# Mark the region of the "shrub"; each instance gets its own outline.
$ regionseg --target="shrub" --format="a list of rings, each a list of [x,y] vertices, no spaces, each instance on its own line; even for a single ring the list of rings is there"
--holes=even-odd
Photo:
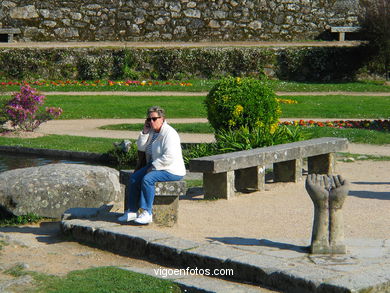
[[[247,127],[243,127],[237,130],[222,130],[216,134],[216,145],[219,153],[233,152],[236,151],[246,150],[268,146],[282,144],[302,140],[303,138],[301,130],[298,126],[290,127],[283,125],[276,128],[275,132],[267,132],[264,128],[258,127],[250,131]]]
[[[62,114],[62,109],[53,107],[46,107],[44,111],[41,106],[44,104],[45,96],[37,94],[36,90],[28,86],[22,86],[20,93],[15,93],[12,99],[6,102],[5,109],[5,115],[6,119],[11,121],[11,126],[15,128],[26,131],[33,131],[38,128],[40,124],[49,120],[56,118]]]
[[[133,141],[129,146],[128,150],[124,150],[123,148],[117,146],[107,152],[113,164],[115,164],[116,168],[119,169],[134,168],[134,166],[136,166],[138,156],[137,155],[137,144]]]
[[[257,127],[263,128],[265,132],[272,132],[277,125],[280,112],[280,108],[274,92],[267,84],[265,80],[257,80],[253,78],[236,78],[230,77],[221,80],[211,89],[204,102],[206,107],[208,120],[216,132],[223,130],[231,130],[238,129],[245,127],[250,130]]]
[[[370,45],[377,50],[377,56],[375,59],[383,66],[381,71],[385,73],[386,79],[390,79],[390,5],[388,0],[360,0],[360,4],[362,9],[361,15],[361,19],[363,31],[370,42]]]
[[[203,143],[199,144],[194,144],[183,150],[183,158],[186,165],[188,165],[188,164],[191,159],[206,156],[208,156],[220,153],[218,149],[217,148],[215,143]]]

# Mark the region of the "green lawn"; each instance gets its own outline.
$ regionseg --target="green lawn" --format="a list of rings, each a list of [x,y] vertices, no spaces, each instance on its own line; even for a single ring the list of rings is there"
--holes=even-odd
[[[290,117],[305,118],[303,117],[322,118],[383,118],[388,119],[390,116],[390,97],[358,96],[295,96],[294,97],[284,96],[283,98],[295,99],[299,104],[282,104],[282,117],[286,118]]]
[[[138,96],[134,97],[122,96],[48,96],[45,106],[54,106],[63,108],[64,112],[60,119],[110,118],[144,118],[146,109],[153,105],[158,105],[165,108],[168,118],[193,118],[200,117],[205,118],[207,115],[203,105],[204,97],[200,96],[189,97],[181,96],[160,96],[142,97]],[[306,117],[317,118],[390,118],[390,97],[364,96],[341,96],[286,96],[282,98],[287,98],[297,100],[299,104],[281,104],[282,110],[281,118],[302,118]],[[1,100],[8,99],[3,96]]]
[[[175,128],[178,132],[185,133],[213,133],[214,131],[210,124],[208,123],[169,123],[171,126]],[[110,130],[136,131],[140,131],[143,127],[143,123],[138,123],[134,124],[122,124],[108,125],[100,127],[101,129]]]
[[[102,267],[83,270],[73,271],[62,277],[26,271],[25,271],[19,265],[5,272],[16,277],[27,275],[31,275],[35,282],[30,286],[25,286],[22,292],[41,293],[53,292],[60,293],[81,293],[92,292],[97,293],[114,292],[118,293],[139,292],[145,292],[152,293],[157,292],[166,293],[177,293],[181,292],[179,286],[169,280],[161,279],[142,274],[113,267]]]
[[[147,97],[109,96],[47,96],[46,106],[52,106],[61,107],[64,111],[61,119],[105,118],[145,118],[147,108],[154,105],[159,105],[165,109],[168,117],[175,118],[188,117],[186,118],[201,117],[206,117],[206,112],[202,104],[204,97],[197,96],[193,97],[182,97],[184,96],[175,97],[157,96]]]
[[[108,151],[113,148],[113,142],[121,141],[120,139],[100,138],[94,138],[78,136],[58,135],[48,135],[43,137],[31,138],[11,138],[0,136],[0,145],[7,146],[15,146],[35,148],[45,148],[61,150],[83,151],[88,152],[104,153]]]

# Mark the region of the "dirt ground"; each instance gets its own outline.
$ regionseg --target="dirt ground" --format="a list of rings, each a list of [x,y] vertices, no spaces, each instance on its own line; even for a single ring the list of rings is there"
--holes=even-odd
[[[180,201],[178,224],[170,228],[163,228],[153,224],[143,228],[147,229],[156,229],[182,238],[198,241],[216,241],[227,244],[231,243],[249,245],[261,239],[280,241],[304,240],[310,242],[313,213],[313,206],[304,186],[304,181],[297,183],[266,183],[266,191],[240,195],[230,200],[204,201],[201,190],[192,189],[190,194]],[[148,262],[117,255],[77,243],[65,238],[60,234],[58,222],[46,222],[39,225],[0,228],[0,289],[2,293],[2,285],[13,279],[3,271],[20,263],[28,270],[58,275],[63,275],[72,270],[103,266],[143,267],[152,269],[160,266]],[[351,185],[349,195],[343,207],[346,238],[388,239],[390,234],[390,161],[371,161],[360,160],[353,162],[337,162],[337,173],[348,179]],[[350,144],[349,151],[353,153],[390,156],[390,146],[376,146],[361,144]]]
[[[172,228],[163,228],[153,224],[143,227],[147,229],[156,229],[183,238],[198,241],[213,241],[249,245],[261,239],[287,242],[294,240],[306,240],[310,242],[313,212],[312,202],[306,192],[303,181],[298,183],[268,183],[265,191],[242,195],[230,200],[205,201],[197,190],[192,190],[192,195],[188,196],[180,201],[179,222]],[[58,222],[45,222],[40,225],[0,228],[0,243],[6,243],[0,252],[0,282],[10,278],[3,270],[21,263],[29,270],[58,275],[63,275],[72,270],[101,266],[131,266],[153,268],[159,267],[145,261],[128,258],[76,243],[63,237],[59,232]],[[390,234],[390,219],[388,211],[390,210],[390,162],[357,161],[352,163],[338,162],[337,172],[349,180],[351,185],[349,195],[343,207],[345,226],[345,238],[388,239]]]

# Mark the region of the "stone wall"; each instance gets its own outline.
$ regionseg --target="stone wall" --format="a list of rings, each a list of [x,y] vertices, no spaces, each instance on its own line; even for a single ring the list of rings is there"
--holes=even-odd
[[[300,40],[315,39],[329,29],[329,25],[357,25],[357,0],[170,0],[86,0],[82,1],[68,0],[3,0],[0,4],[0,27],[21,28],[22,34],[15,39],[21,41],[211,41],[224,40],[229,41],[254,40]]]

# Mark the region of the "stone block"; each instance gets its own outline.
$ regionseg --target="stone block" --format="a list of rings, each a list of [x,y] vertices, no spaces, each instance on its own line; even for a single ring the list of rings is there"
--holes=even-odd
[[[309,157],[308,158],[308,173],[311,174],[333,174],[335,171],[335,164],[336,162],[334,153],[328,153],[326,154]]]
[[[296,160],[291,160],[283,162],[275,163],[273,165],[273,170],[274,182],[299,182],[302,178],[302,162],[301,158]]]
[[[203,187],[205,192],[204,197],[206,199],[213,199],[220,198],[227,199],[231,198],[235,195],[234,180],[234,171],[227,172],[214,174],[212,173],[203,173]]]
[[[254,167],[241,169],[235,171],[235,186],[236,190],[246,192],[251,191],[264,190],[265,188],[265,166],[258,166]]]

